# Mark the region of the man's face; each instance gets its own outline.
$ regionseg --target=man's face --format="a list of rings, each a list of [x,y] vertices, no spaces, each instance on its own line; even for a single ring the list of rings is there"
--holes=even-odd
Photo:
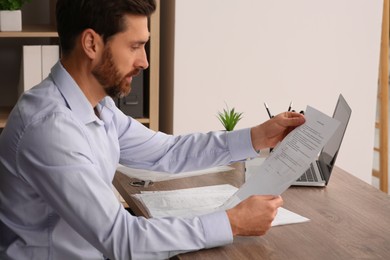
[[[103,87],[107,95],[114,97],[123,97],[128,95],[131,90],[131,83],[134,76],[138,75],[141,70],[148,68],[148,63],[145,50],[145,45],[149,38],[149,33],[147,25],[147,17],[141,16],[127,15],[125,18],[126,30],[111,37],[105,46],[99,63],[93,68],[92,73]]]

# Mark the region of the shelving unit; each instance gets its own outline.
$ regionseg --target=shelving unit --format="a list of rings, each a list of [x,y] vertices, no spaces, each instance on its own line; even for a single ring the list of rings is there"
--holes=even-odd
[[[35,2],[29,3],[23,6],[22,11],[22,31],[18,32],[0,32],[0,50],[2,58],[0,61],[0,84],[1,88],[0,99],[0,128],[4,128],[9,114],[17,100],[17,88],[19,77],[22,48],[23,45],[46,44],[54,44],[58,42],[58,33],[56,32],[54,14],[56,0],[36,0]],[[46,8],[48,4],[50,8]]]
[[[144,86],[147,90],[148,95],[144,103],[148,104],[147,115],[143,118],[137,118],[138,121],[146,125],[150,128],[157,131],[159,127],[159,51],[160,19],[160,0],[157,1],[157,9],[150,19],[150,33],[151,35],[149,45],[149,82],[148,86]],[[48,39],[50,42],[54,42],[58,41],[58,34],[55,28],[55,0],[41,0],[36,2],[39,5],[49,4],[49,14],[46,14],[48,18],[49,22],[46,24],[35,25],[29,22],[25,23],[23,18],[23,27],[21,32],[0,32],[0,50],[5,47],[1,43],[5,41],[11,41],[17,45],[21,45],[21,41],[30,42],[28,41],[44,40]],[[11,84],[12,86],[6,86],[7,90],[4,90],[10,98],[7,98],[0,99],[0,128],[4,128],[6,124],[9,113],[12,109],[12,106],[15,105],[17,99],[16,95],[17,91],[17,79],[13,79]],[[0,85],[8,85],[1,82],[8,76],[0,73]],[[20,66],[13,64],[12,70],[20,71]],[[4,103],[4,99],[8,99],[5,105]],[[29,3],[30,7],[31,9],[33,3]],[[30,11],[29,9],[21,11]],[[21,47],[19,51],[21,53]],[[9,102],[10,99],[13,101]]]

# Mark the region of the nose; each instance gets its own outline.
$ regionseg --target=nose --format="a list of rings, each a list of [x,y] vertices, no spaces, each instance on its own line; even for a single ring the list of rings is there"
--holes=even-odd
[[[143,48],[141,52],[140,51],[138,58],[137,56],[136,64],[135,64],[137,68],[143,69],[147,69],[149,67],[149,63],[147,57],[146,50]]]

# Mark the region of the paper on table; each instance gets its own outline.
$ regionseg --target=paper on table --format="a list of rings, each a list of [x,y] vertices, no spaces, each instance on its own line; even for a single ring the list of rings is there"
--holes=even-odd
[[[222,185],[218,185],[195,188],[184,189],[168,191],[146,191],[141,194],[135,194],[134,197],[141,201],[152,217],[165,217],[169,216],[184,217],[192,217],[214,212],[230,197],[237,191],[236,187],[226,184]],[[304,222],[309,220],[309,219],[283,208],[279,208],[278,212],[271,226],[273,226]]]
[[[197,176],[205,174],[220,172],[228,171],[233,169],[235,169],[229,166],[222,166],[210,168],[202,170],[185,172],[177,173],[172,173],[153,171],[140,169],[130,168],[123,165],[118,165],[117,170],[128,176],[132,178],[136,178],[140,180],[145,180],[145,181],[149,180],[155,182],[175,179],[194,176]]]
[[[286,137],[282,141],[273,151],[270,155],[259,168],[259,172],[250,176],[250,181],[246,181],[240,188],[222,207],[224,209],[230,208],[234,206],[251,195],[279,195],[283,192],[308,169],[311,162],[315,160],[322,148],[334,133],[340,122],[309,106],[308,106],[305,113],[306,122],[302,125],[296,128]]]
[[[272,226],[286,225],[289,224],[297,223],[301,223],[306,222],[311,220],[298,214],[281,207],[280,207],[275,218],[272,223]]]
[[[217,185],[200,187],[194,188],[165,191],[151,191],[153,192],[144,191],[139,194],[134,194],[133,196],[139,199],[146,207],[150,215],[154,217],[174,216],[187,217],[205,214],[213,211],[220,206],[231,196],[237,191],[237,188],[231,185],[226,184],[222,185]]]

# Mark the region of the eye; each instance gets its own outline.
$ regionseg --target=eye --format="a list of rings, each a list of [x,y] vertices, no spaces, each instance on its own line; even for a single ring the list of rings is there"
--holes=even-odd
[[[130,46],[130,49],[134,51],[141,49],[143,45],[141,44],[134,44]]]

